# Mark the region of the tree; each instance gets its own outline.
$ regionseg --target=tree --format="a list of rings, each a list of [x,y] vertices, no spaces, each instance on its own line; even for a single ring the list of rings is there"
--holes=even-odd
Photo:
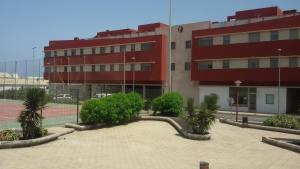
[[[23,105],[25,106],[25,109],[21,112],[19,116],[18,121],[21,125],[23,134],[23,139],[31,139],[43,136],[44,135],[44,131],[42,127],[41,128],[42,115],[37,112],[40,112],[46,106],[47,102],[47,97],[46,93],[43,89],[37,88],[31,88],[27,90],[27,91]]]

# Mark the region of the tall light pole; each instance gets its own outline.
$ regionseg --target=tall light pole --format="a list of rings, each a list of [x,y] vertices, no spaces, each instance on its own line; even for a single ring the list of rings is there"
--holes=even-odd
[[[278,50],[278,95],[277,99],[278,97],[278,101],[277,105],[278,103],[277,112],[279,115],[280,111],[280,94],[281,80],[281,74],[280,59],[282,49],[280,48],[276,50]]]
[[[38,47],[34,47],[32,48],[33,54],[33,87],[34,85],[34,80],[35,76],[34,78],[35,74],[34,72],[35,70],[34,71],[35,67],[35,62],[34,64],[35,60],[35,49]]]
[[[132,57],[133,63],[133,71],[132,69],[133,73],[133,80],[132,78],[133,82],[132,81],[133,84],[133,91],[134,93],[135,83],[135,57]]]
[[[126,93],[126,73],[125,66],[126,62],[125,64],[126,60],[126,46],[125,49],[123,52],[123,92]]]
[[[237,80],[234,82],[236,87],[237,87],[236,100],[236,123],[238,121],[238,117],[239,105],[239,89],[241,83],[243,83],[239,80]]]
[[[171,92],[172,88],[172,82],[171,77],[172,77],[171,62],[172,64],[171,59],[171,43],[172,37],[171,39],[172,24],[171,26],[172,22],[171,23],[172,19],[171,21],[172,13],[172,0],[169,0],[169,92]]]
[[[70,58],[69,55],[67,59],[68,59],[67,75],[68,79],[68,93],[70,93],[70,73],[71,69],[70,64]]]

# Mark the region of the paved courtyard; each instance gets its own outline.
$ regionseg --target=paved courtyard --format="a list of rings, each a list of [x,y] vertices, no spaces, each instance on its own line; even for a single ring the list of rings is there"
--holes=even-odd
[[[170,125],[164,122],[145,121],[141,121],[122,126],[89,131],[76,132],[62,137],[58,140],[50,143],[34,147],[13,149],[0,150],[0,169],[67,169],[123,169],[198,169],[200,160],[208,161],[212,169],[300,169],[300,154],[266,144],[261,142],[261,136],[300,138],[300,136],[266,131],[235,127],[226,124],[216,123],[212,131],[212,141],[195,141],[182,138],[177,133]]]

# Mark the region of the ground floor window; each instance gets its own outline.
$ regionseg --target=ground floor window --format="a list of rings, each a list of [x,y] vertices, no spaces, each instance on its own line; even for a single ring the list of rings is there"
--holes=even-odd
[[[242,106],[247,107],[248,105],[248,88],[244,87],[239,87],[239,89],[236,87],[230,87],[229,90],[229,97],[232,98],[233,102],[233,105],[236,105],[237,103],[237,90],[239,90],[239,95],[238,99],[239,101],[239,105]]]
[[[274,94],[266,94],[266,104],[274,104]]]

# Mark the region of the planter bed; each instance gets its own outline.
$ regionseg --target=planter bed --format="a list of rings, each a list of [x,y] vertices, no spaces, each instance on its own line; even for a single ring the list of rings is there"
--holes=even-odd
[[[178,122],[177,124],[178,119],[176,119],[176,121],[171,118],[170,117],[154,116],[142,116],[138,119],[140,120],[144,120],[159,121],[167,122],[168,123],[175,128],[175,129],[179,134],[185,138],[195,140],[207,140],[211,139],[211,135],[209,134],[203,135],[191,133],[186,130],[181,126],[184,123],[180,123],[182,124],[180,126]],[[66,122],[65,127],[71,128],[75,128],[73,129],[81,131],[85,130],[98,129],[106,126],[105,124],[101,124],[89,125],[79,124],[67,123]]]
[[[293,139],[279,138],[263,137],[262,138],[262,142],[276,146],[290,150],[295,152],[300,153],[300,140],[298,139]]]
[[[45,136],[38,138],[25,140],[7,141],[0,141],[0,149],[12,148],[25,147],[33,146],[42,144],[55,140],[59,137],[70,133],[74,132],[74,129],[68,129],[70,130],[62,131],[63,132],[50,133],[46,136]]]
[[[300,135],[300,130],[294,129],[283,128],[277,127],[267,126],[255,124],[247,123],[242,123],[233,121],[226,119],[221,118],[221,119],[218,120],[222,123],[224,123],[229,124],[241,127],[247,128],[251,128],[265,130],[279,132],[287,133],[292,134]]]

